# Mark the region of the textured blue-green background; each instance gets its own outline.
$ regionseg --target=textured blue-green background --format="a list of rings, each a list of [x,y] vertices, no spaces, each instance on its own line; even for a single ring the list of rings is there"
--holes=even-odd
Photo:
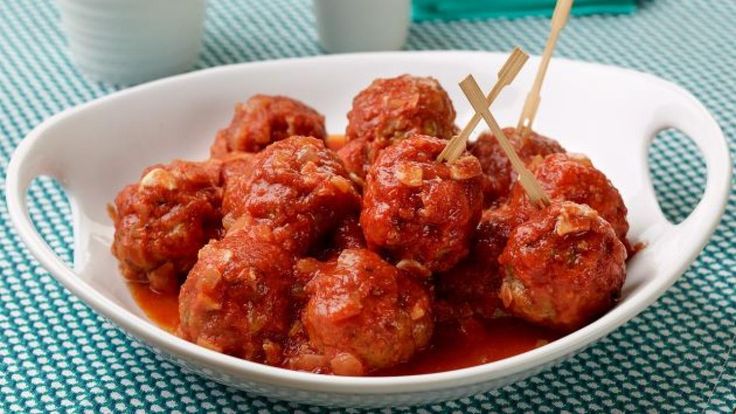
[[[577,357],[526,381],[483,395],[444,404],[406,409],[413,412],[644,412],[733,412],[736,407],[736,355],[729,357],[736,333],[736,202],[732,194],[724,220],[703,253],[680,281],[649,309]],[[320,412],[324,409],[296,405],[252,396],[203,379],[177,368],[130,339],[71,295],[29,256],[8,222],[5,204],[0,204],[0,412],[189,412],[284,411]],[[631,67],[664,77],[690,89],[713,113],[733,145],[736,140],[736,0],[645,0],[634,15],[573,18],[558,45],[559,56]],[[52,1],[0,0],[0,159],[4,189],[5,170],[14,147],[32,127],[58,111],[115,91],[117,87],[88,81],[70,64],[58,23],[58,13]],[[197,68],[248,61],[320,54],[308,1],[212,0],[209,4],[203,50]],[[412,26],[407,49],[451,49],[508,50],[517,43],[533,53],[541,52],[549,25],[544,19],[527,18],[510,21],[423,23]],[[674,222],[686,217],[702,193],[704,168],[693,146],[678,133],[662,133],[651,149],[652,172],[664,211]],[[71,229],[65,218],[69,211],[64,196],[52,182],[39,182],[31,189],[32,215],[55,252],[70,260]]]

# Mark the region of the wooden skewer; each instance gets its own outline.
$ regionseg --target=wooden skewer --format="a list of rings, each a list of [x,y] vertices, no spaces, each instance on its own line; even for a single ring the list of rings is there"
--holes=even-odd
[[[513,167],[517,173],[522,186],[528,195],[531,202],[541,207],[551,204],[548,198],[541,186],[534,176],[526,167],[503,132],[503,131],[486,106],[483,95],[476,81],[472,75],[468,75],[460,84],[461,88],[474,109],[486,122],[502,148],[510,160]]]
[[[497,75],[497,81],[486,97],[486,107],[490,106],[500,93],[503,88],[511,83],[519,72],[530,56],[517,46],[511,53]],[[459,134],[452,138],[437,158],[438,161],[446,160],[451,162],[457,159],[465,149],[468,140],[474,129],[481,120],[481,116],[477,113],[475,113]]]
[[[567,22],[573,2],[573,0],[558,0],[551,21],[551,29],[541,60],[533,85],[527,96],[519,121],[517,125],[517,129],[522,136],[527,134],[530,130],[538,109],[541,100],[540,93],[543,81],[547,70],[559,35]]]

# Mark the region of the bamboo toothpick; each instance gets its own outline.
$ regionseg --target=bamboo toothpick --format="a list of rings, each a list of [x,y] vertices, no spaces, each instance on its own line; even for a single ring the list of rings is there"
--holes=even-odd
[[[530,56],[517,46],[511,53],[497,75],[497,81],[485,99],[486,103],[486,107],[489,107],[498,96],[503,88],[511,83],[519,72]],[[437,158],[438,161],[446,160],[451,162],[458,158],[465,149],[469,137],[481,119],[481,116],[475,113],[459,134],[451,139]]]
[[[538,109],[541,99],[540,95],[541,87],[560,33],[567,22],[573,2],[573,0],[558,0],[551,21],[551,29],[541,60],[532,88],[528,94],[518,123],[517,128],[522,136],[527,134],[530,130]]]
[[[526,167],[508,140],[503,131],[486,106],[483,95],[476,81],[472,75],[468,75],[460,84],[461,88],[474,109],[486,122],[502,148],[510,160],[513,167],[517,173],[521,184],[528,195],[531,202],[539,206],[545,206],[551,204],[548,197],[532,173]]]

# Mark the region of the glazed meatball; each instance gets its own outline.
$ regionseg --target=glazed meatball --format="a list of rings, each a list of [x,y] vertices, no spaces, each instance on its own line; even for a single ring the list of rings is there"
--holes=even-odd
[[[448,271],[438,274],[435,279],[437,301],[439,305],[438,316],[442,319],[459,319],[475,316],[491,319],[503,315],[499,294],[502,277],[498,259],[504,248],[511,232],[519,223],[519,218],[506,204],[498,208],[484,211],[473,237],[471,251],[468,257],[456,266]]]
[[[221,240],[209,243],[199,252],[199,259],[191,271],[179,294],[180,336],[204,347],[253,361],[275,365],[281,362],[283,341],[289,328],[289,296],[293,258],[278,245],[252,228],[242,228],[230,233]]]
[[[475,142],[469,144],[468,150],[480,161],[484,174],[484,200],[487,207],[501,202],[507,198],[512,184],[516,178],[516,174],[508,158],[500,146],[496,138],[489,132],[480,135]],[[523,162],[528,164],[536,157],[542,157],[555,153],[565,153],[564,149],[557,141],[540,135],[532,131],[525,135],[518,134],[515,128],[505,128],[503,131]]]
[[[357,213],[360,206],[360,197],[337,156],[325,147],[323,141],[310,137],[291,137],[273,144],[255,156],[253,172],[247,176],[236,180],[226,188],[223,204],[223,224],[227,230],[237,223],[236,227],[257,223],[266,224],[271,229],[276,240],[287,250],[297,255],[305,254],[317,240],[336,227],[345,216]]]
[[[221,157],[232,151],[257,152],[263,149],[271,143],[296,135],[311,136],[323,140],[326,136],[324,117],[312,108],[297,100],[282,96],[255,95],[246,102],[237,104],[234,115],[229,126],[219,131],[211,148],[211,156],[217,158]]]
[[[586,156],[575,154],[551,154],[533,168],[533,172],[543,188],[552,199],[573,201],[582,204],[586,204],[594,209],[606,220],[612,225],[616,234],[625,246],[629,246],[626,237],[629,227],[626,216],[628,212],[619,192],[601,171],[597,170]],[[513,186],[510,198],[510,205],[521,214],[528,216],[535,210],[519,182]]]
[[[478,222],[482,211],[481,168],[478,159],[467,153],[451,164],[435,161],[445,144],[444,140],[422,135],[414,135],[384,150],[371,168],[367,177],[360,220],[369,248],[387,253],[399,262],[398,266],[404,269],[411,269],[425,275],[432,272],[448,270],[468,254],[472,233]]]
[[[350,176],[353,181],[363,184],[363,180],[366,174],[368,169],[372,163],[373,153],[369,154],[372,148],[365,139],[357,139],[352,141],[347,142],[344,146],[337,150],[337,154],[343,163]]]
[[[413,133],[433,136],[444,139],[450,139],[456,132],[454,121],[456,116],[451,100],[438,81],[432,78],[403,75],[398,77],[385,79],[377,79],[354,98],[352,108],[348,114],[348,123],[346,135],[348,141],[361,141],[351,146],[363,146],[364,165],[359,168],[353,163],[346,163],[349,171],[363,177],[367,169],[380,153],[382,149],[404,138]]]
[[[236,178],[246,176],[252,172],[256,154],[236,151],[237,152],[231,152],[219,159],[213,159],[209,162],[221,162],[221,179],[224,186],[227,186],[229,182],[234,181]]]
[[[234,191],[240,181],[246,181],[252,172],[256,157],[254,153],[238,152],[227,153],[220,159],[211,158],[211,162],[217,161],[221,162],[221,180],[223,191],[223,196],[229,192]]]
[[[320,246],[314,253],[314,257],[324,260],[330,259],[338,257],[341,252],[346,249],[352,249],[365,248],[366,244],[362,229],[359,222],[358,214],[345,217],[338,225],[328,236],[325,244]]]
[[[220,187],[221,161],[202,162],[175,161],[167,165],[155,165],[145,170],[139,182],[125,187],[118,195],[109,210],[115,226],[112,254],[118,259],[121,272],[128,281],[140,283],[148,283],[151,289],[161,292],[172,292],[176,290],[196,261],[197,253],[210,239],[219,237],[220,233],[222,191]]]
[[[426,346],[431,337],[433,326],[430,298],[427,288],[417,282],[409,275],[386,262],[375,253],[365,249],[348,249],[343,251],[337,259],[324,263],[315,263],[316,270],[306,289],[309,299],[302,314],[301,321],[310,345],[297,348],[302,352],[288,360],[287,364],[289,368],[342,375],[363,375],[378,369],[390,367],[406,361],[416,352]]]
[[[572,331],[584,325],[611,308],[618,297],[625,278],[626,249],[617,237],[611,225],[594,210],[588,206],[567,201],[554,201],[551,206],[537,212],[526,222],[514,229],[499,260],[504,272],[500,295],[504,305],[510,313],[531,322],[563,331]]]

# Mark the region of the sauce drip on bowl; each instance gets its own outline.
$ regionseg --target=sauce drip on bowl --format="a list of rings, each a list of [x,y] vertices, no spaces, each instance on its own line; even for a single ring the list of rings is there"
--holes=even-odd
[[[422,374],[440,372],[469,367],[507,358],[533,349],[559,338],[559,334],[530,324],[515,318],[502,318],[490,321],[470,318],[460,323],[438,323],[435,328],[435,332],[429,347],[415,355],[409,362],[387,369],[374,372],[372,376],[392,376]],[[145,284],[129,283],[128,285],[134,299],[150,320],[160,327],[174,333],[179,322],[178,293],[158,293],[153,291]]]
[[[513,318],[502,318],[494,320],[468,319],[459,324],[455,323],[440,323],[436,325],[430,347],[418,353],[408,362],[392,368],[378,371],[372,374],[376,376],[391,376],[435,373],[479,365],[510,357],[544,345],[560,337],[558,334]]]
[[[133,298],[148,318],[158,326],[169,332],[174,333],[178,326],[179,322],[178,299],[178,292],[158,293],[149,288],[149,284],[139,283],[127,283]]]

